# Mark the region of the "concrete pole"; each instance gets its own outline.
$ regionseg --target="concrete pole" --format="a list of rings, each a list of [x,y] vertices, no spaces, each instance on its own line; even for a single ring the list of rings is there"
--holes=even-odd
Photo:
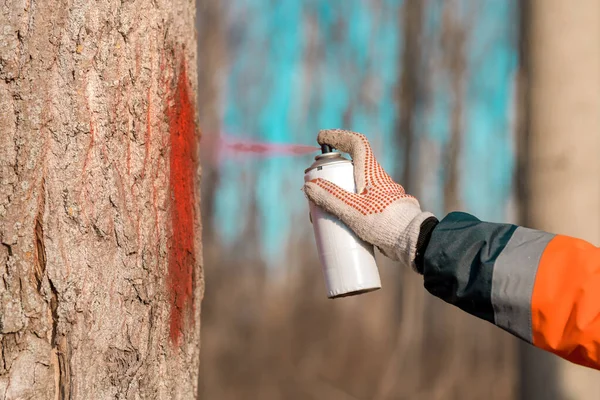
[[[527,222],[531,227],[582,238],[600,246],[600,0],[530,0],[528,17],[529,101],[530,114],[529,127]],[[600,372],[595,371],[561,361],[556,369],[558,385],[562,394],[560,398],[571,399],[600,399]]]

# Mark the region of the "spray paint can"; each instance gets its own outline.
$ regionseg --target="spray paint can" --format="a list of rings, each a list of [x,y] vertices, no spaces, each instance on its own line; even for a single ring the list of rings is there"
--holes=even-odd
[[[350,296],[373,291],[381,288],[381,283],[375,259],[373,246],[359,239],[353,231],[337,218],[309,201],[310,215],[313,226],[319,258],[324,276],[328,297],[333,298]],[[305,170],[304,182],[319,178],[327,180],[350,192],[356,192],[353,163],[338,152],[333,152],[330,146],[324,144],[321,148],[322,154],[316,156],[313,164]]]

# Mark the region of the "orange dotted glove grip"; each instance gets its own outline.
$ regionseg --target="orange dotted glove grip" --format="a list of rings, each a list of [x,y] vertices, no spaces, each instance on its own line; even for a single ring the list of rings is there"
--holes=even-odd
[[[366,137],[360,133],[336,129],[320,131],[317,140],[321,144],[327,144],[343,152],[350,154],[354,163],[354,171],[357,193],[351,193],[326,180],[318,179],[305,183],[304,190],[309,200],[340,219],[362,239],[378,247],[386,256],[410,265],[414,268],[414,261],[417,241],[421,223],[434,214],[422,212],[418,202],[414,197],[406,194],[404,188],[393,181],[376,160]]]

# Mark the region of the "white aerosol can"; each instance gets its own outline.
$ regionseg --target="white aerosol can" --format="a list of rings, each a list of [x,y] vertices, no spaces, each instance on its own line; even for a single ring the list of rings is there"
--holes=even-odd
[[[381,283],[375,259],[373,246],[363,241],[340,220],[309,201],[310,215],[314,230],[318,253],[325,280],[328,298],[333,298],[349,296],[370,292],[381,288]],[[338,152],[333,152],[330,146],[325,145],[321,147],[322,154],[316,156],[313,164],[305,170],[304,182],[319,178],[327,180],[350,192],[356,192],[353,163]]]

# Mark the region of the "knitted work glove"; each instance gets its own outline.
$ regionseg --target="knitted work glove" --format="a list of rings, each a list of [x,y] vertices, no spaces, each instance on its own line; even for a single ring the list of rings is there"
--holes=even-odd
[[[326,180],[319,178],[306,183],[303,190],[310,201],[339,218],[363,240],[376,246],[389,258],[409,265],[416,270],[414,261],[421,223],[434,214],[422,212],[416,198],[406,194],[403,187],[392,180],[375,159],[368,141],[364,135],[349,131],[333,129],[320,131],[317,140],[319,144],[326,144],[342,152],[350,154],[354,165],[354,176],[357,193],[351,193]]]

